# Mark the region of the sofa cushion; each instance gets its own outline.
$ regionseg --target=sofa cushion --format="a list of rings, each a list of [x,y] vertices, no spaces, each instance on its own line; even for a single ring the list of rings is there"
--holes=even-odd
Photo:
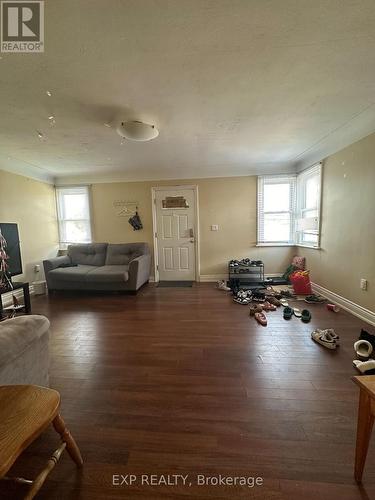
[[[94,269],[97,269],[97,266],[87,265],[79,265],[71,267],[57,268],[49,272],[50,276],[61,281],[76,282],[84,281],[88,273]]]
[[[108,244],[105,265],[128,265],[130,261],[144,254],[149,254],[149,249],[147,243],[129,243],[127,244]]]
[[[29,345],[38,340],[49,330],[50,323],[46,317],[37,315],[25,315],[0,322],[0,365],[11,362],[25,352]]]
[[[73,264],[78,264],[92,266],[103,266],[105,262],[108,243],[91,243],[89,244],[77,244],[68,246],[68,256],[70,257]]]
[[[118,265],[110,266],[104,265],[106,266],[96,267],[91,270],[86,274],[85,279],[88,282],[106,283],[119,282],[124,282],[128,281],[129,276],[128,271],[128,265]]]

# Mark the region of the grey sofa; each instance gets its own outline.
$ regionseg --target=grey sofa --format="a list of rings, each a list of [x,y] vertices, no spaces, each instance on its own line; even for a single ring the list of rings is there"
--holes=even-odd
[[[50,324],[47,318],[43,316],[33,315],[26,315],[10,319],[0,322],[0,385],[27,384],[31,384],[45,386],[49,386],[49,330]]]
[[[145,283],[149,280],[151,264],[151,258],[149,246],[145,243],[112,244],[102,243],[72,245],[68,247],[67,255],[43,261],[46,280],[49,291],[60,290],[124,291],[129,291],[134,293]]]

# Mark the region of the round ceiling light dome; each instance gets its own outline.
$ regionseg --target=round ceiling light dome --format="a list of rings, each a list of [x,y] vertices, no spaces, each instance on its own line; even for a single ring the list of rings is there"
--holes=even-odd
[[[128,121],[124,122],[121,122],[117,129],[117,133],[121,136],[129,140],[138,141],[148,141],[153,139],[157,137],[159,133],[158,129],[153,125],[147,124],[143,122],[139,121]]]

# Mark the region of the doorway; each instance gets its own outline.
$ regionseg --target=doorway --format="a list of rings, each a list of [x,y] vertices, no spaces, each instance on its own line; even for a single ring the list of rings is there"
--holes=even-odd
[[[153,227],[155,274],[155,281],[199,281],[198,228],[198,186],[167,186],[152,188],[153,208]]]

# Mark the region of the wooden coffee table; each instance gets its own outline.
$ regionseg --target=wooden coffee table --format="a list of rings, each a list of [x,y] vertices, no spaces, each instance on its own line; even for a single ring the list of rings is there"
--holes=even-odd
[[[357,430],[356,452],[355,459],[355,468],[354,475],[357,482],[361,482],[371,436],[375,415],[375,376],[356,376],[351,379],[360,387]]]
[[[25,498],[29,500],[33,498],[42,486],[49,473],[57,463],[65,447],[75,463],[81,468],[83,462],[79,449],[73,438],[67,429],[64,422],[59,413],[60,401],[60,395],[57,391],[42,387],[30,385],[15,385],[11,386],[0,386],[0,479],[11,479],[5,476],[18,457],[51,423],[60,436],[62,441],[58,449],[52,454],[45,467],[33,481],[21,478],[12,478],[18,482],[31,486]]]

